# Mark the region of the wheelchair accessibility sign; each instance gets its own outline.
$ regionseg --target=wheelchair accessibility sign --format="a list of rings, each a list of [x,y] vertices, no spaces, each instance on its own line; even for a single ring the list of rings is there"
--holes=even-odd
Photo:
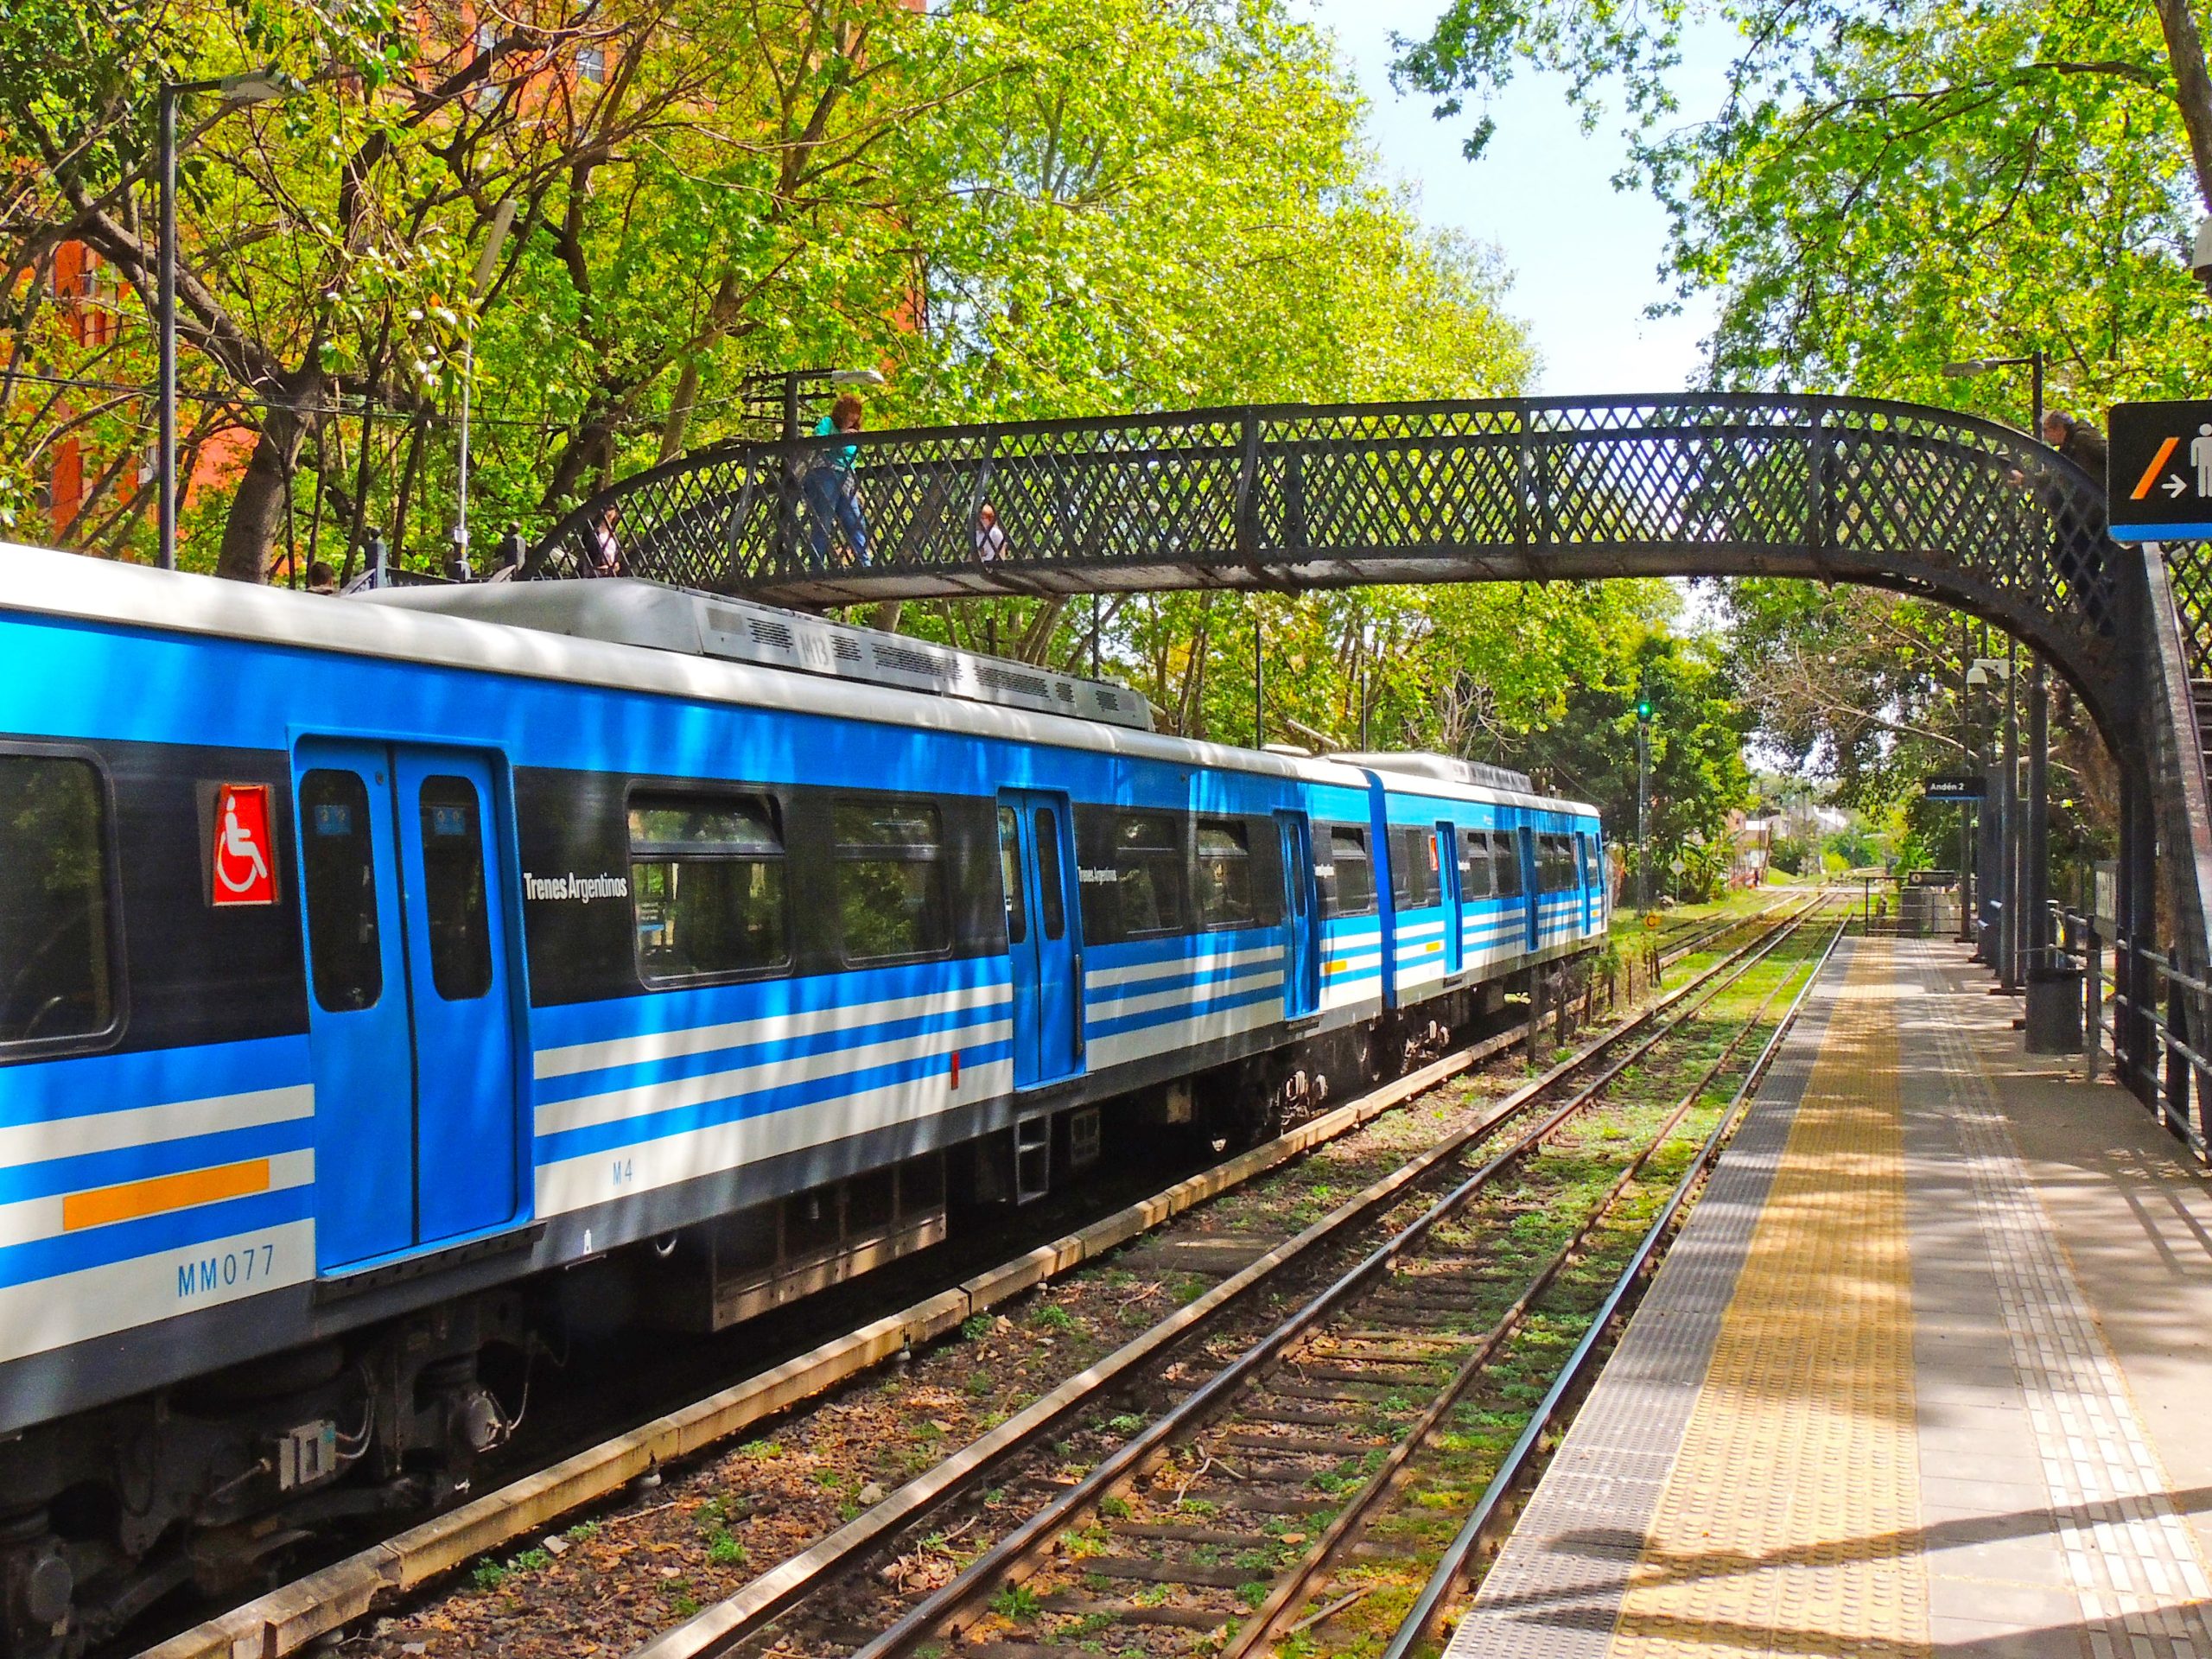
[[[223,784],[217,788],[214,809],[211,897],[213,906],[265,906],[276,903],[271,835],[270,786],[264,784]]]

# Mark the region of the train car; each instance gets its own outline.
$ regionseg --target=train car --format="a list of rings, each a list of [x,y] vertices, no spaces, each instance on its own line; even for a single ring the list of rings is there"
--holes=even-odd
[[[1584,948],[1604,928],[1595,812],[1416,757],[1317,760],[1166,738],[1130,690],[641,582],[486,583],[335,601],[11,547],[0,551],[0,1629],[10,1656],[60,1654],[115,1629],[188,1580],[213,1592],[251,1583],[316,1527],[442,1502],[509,1430],[544,1345],[615,1314],[721,1329],[944,1237],[949,1227],[1081,1179],[1106,1151],[1249,1137],[1434,1043],[1515,977]]]

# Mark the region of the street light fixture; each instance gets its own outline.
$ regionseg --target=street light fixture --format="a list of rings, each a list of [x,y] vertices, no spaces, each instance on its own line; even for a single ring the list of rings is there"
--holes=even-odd
[[[182,97],[212,92],[231,107],[283,99],[300,89],[274,68],[264,71],[181,82],[162,81],[157,94],[157,162],[159,179],[159,238],[157,319],[159,349],[157,487],[158,494],[158,565],[166,570],[176,569],[177,499],[175,420],[176,391],[175,334],[175,210],[176,111]]]
[[[803,388],[866,386],[880,387],[887,384],[885,375],[873,368],[811,368],[777,372],[765,372],[748,376],[740,383],[739,395],[749,419],[778,421],[779,435],[786,441],[798,438],[799,405]]]
[[[2008,366],[2028,366],[2031,372],[2031,431],[2040,440],[2043,435],[2046,356],[2039,346],[2024,354],[1967,359],[1943,364],[1941,372],[1947,378],[1974,378]]]

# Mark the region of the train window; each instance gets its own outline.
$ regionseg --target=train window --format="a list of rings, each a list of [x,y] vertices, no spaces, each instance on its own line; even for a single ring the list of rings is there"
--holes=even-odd
[[[1039,897],[1044,937],[1050,942],[1063,938],[1065,930],[1064,882],[1061,872],[1061,848],[1055,810],[1043,807],[1034,809],[1033,820],[1040,889]]]
[[[1183,850],[1176,819],[1162,813],[1120,813],[1114,824],[1114,855],[1122,936],[1128,938],[1185,931],[1186,927]]]
[[[1347,916],[1374,913],[1376,909],[1376,896],[1364,830],[1351,826],[1331,826],[1330,837],[1333,876],[1325,909],[1327,914]]]
[[[1492,835],[1491,840],[1497,893],[1503,896],[1520,896],[1523,891],[1523,880],[1516,836],[1510,830]]]
[[[13,755],[0,758],[0,1044],[86,1037],[110,1030],[117,1017],[107,906],[105,804],[100,779],[89,761],[59,757]]]
[[[1394,904],[1400,909],[1431,908],[1441,902],[1441,884],[1436,842],[1433,830],[1402,826],[1391,830]]]
[[[1552,893],[1571,890],[1576,886],[1576,879],[1571,842],[1567,836],[1554,835],[1541,837],[1542,892]]]
[[[1459,857],[1460,891],[1463,901],[1487,898],[1492,895],[1494,889],[1493,868],[1486,833],[1463,829],[1459,835]]]
[[[474,783],[463,777],[442,775],[424,778],[418,793],[428,923],[427,946],[435,991],[445,1001],[474,1000],[486,994],[493,980],[479,798]]]
[[[303,775],[300,787],[301,815],[305,832],[302,857],[313,987],[319,1005],[329,1012],[353,1012],[374,1007],[381,997],[383,964],[369,798],[364,779],[348,769],[315,769]]]
[[[714,797],[633,796],[628,810],[632,901],[640,973],[652,982],[678,982],[760,972],[782,967],[789,958],[784,849],[772,803],[758,796]]]
[[[1199,819],[1197,828],[1198,910],[1201,922],[1210,929],[1250,925],[1255,918],[1247,828],[1241,821]]]
[[[946,897],[941,813],[936,805],[920,802],[846,799],[833,810],[836,864],[836,883],[844,958],[849,963],[907,958],[941,953],[950,945],[950,914]]]
[[[1007,941],[1011,946],[1024,943],[1027,937],[1027,912],[1023,887],[1019,816],[1015,808],[1002,806],[998,809],[1000,868]]]

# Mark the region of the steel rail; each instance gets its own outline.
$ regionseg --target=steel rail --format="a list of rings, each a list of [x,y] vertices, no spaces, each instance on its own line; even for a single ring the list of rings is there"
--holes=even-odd
[[[1421,1416],[1392,1446],[1383,1463],[1331,1522],[1315,1544],[1277,1585],[1234,1642],[1222,1650],[1228,1659],[1245,1659],[1282,1632],[1283,1624],[1310,1599],[1313,1586],[1328,1574],[1344,1543],[1368,1523],[1384,1499],[1397,1485],[1407,1465],[1428,1443],[1448,1412],[1524,1324],[1528,1314],[1613,1209],[1653,1156],[1667,1143],[1719,1074],[1758,1028],[1795,976],[1793,971],[1777,981],[1710,1062],[1675,1102],[1662,1122],[1565,1240],[1491,1327]],[[1802,918],[1791,920],[1780,936],[1744,969],[1746,973],[1803,924]]]
[[[979,1482],[985,1471],[1031,1444],[1162,1349],[1175,1344],[1314,1247],[1389,1205],[1412,1185],[1528,1109],[1540,1096],[1653,1025],[1763,941],[1764,934],[1554,1065],[1493,1105],[1491,1109],[1353,1197],[1335,1211],[924,1475],[908,1483],[810,1548],[760,1575],[734,1594],[634,1649],[632,1659],[698,1659],[727,1652],[815,1592],[820,1585],[923,1513]],[[1466,1069],[1471,1062],[1455,1054],[1384,1088],[1410,1099]],[[1795,925],[1823,902],[1817,895],[1775,928]],[[1617,1075],[1658,1039],[1655,1036],[1606,1075]],[[1738,931],[1755,918],[1736,918],[1720,931]]]
[[[1496,1522],[1510,1491],[1534,1459],[1543,1436],[1589,1366],[1636,1284],[1697,1185],[1717,1157],[1799,1016],[1848,926],[1847,917],[1837,928],[1783,1016],[1659,1215],[1654,1220],[1579,1343],[1435,1567],[1414,1606],[1409,1610],[1381,1659],[1408,1659],[1417,1644],[1427,1638],[1473,1550]]]
[[[1520,1156],[1597,1097],[1601,1091],[1774,949],[1804,918],[1786,918],[1665,1000],[1668,1006],[1700,991],[1699,1001],[1609,1065],[1497,1155],[1352,1267],[1176,1405],[1104,1458],[1084,1479],[1031,1517],[856,1653],[854,1659],[893,1659],[938,1637],[943,1626],[992,1586],[1033,1560],[1044,1545],[1184,1431],[1205,1421],[1294,1343],[1447,1220]],[[1524,1107],[1578,1065],[1569,1061],[1518,1092]],[[678,1653],[652,1645],[639,1649],[632,1659],[678,1659]],[[1817,898],[1806,906],[1806,914],[1822,902]]]

